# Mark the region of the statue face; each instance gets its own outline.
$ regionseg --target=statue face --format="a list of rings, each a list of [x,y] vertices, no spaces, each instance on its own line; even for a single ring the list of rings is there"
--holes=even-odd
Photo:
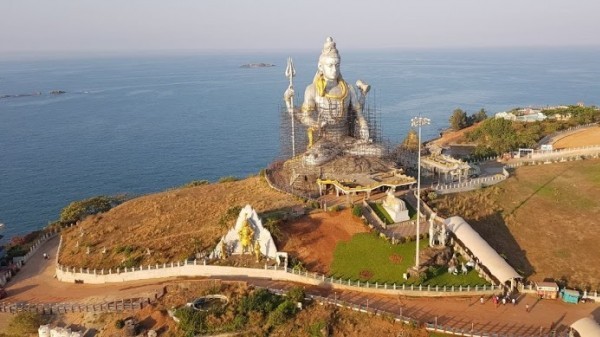
[[[319,64],[319,69],[322,73],[325,79],[329,81],[334,81],[338,79],[340,71],[340,59],[333,57],[324,57]]]

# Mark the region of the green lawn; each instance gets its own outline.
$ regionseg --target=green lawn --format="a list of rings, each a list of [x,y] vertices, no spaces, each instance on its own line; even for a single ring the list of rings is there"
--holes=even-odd
[[[468,285],[472,286],[479,285],[477,286],[490,285],[485,279],[479,277],[478,272],[472,269],[466,274],[457,273],[457,275],[449,274],[446,267],[442,267],[432,271],[430,278],[425,281],[423,285],[438,286],[458,286],[462,285],[464,286]]]
[[[381,220],[386,224],[393,224],[394,222],[390,215],[389,214],[385,209],[381,203],[369,203],[369,204],[374,211]]]
[[[355,281],[359,280],[362,282],[396,284],[419,284],[419,280],[415,278],[404,280],[403,275],[415,262],[416,242],[409,242],[398,245],[393,245],[385,240],[371,233],[355,234],[349,242],[340,242],[336,247],[331,269],[331,276],[335,278],[349,279]],[[440,286],[479,285],[487,284],[484,279],[479,278],[476,272],[472,271],[465,275],[452,275],[447,273],[445,268],[439,268],[431,273],[430,277],[422,285]],[[428,240],[421,240],[420,245],[421,249],[426,249]]]

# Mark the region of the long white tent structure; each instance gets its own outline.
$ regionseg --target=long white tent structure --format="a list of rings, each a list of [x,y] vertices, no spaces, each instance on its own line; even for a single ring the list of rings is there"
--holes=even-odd
[[[512,288],[514,280],[523,278],[485,241],[462,217],[456,216],[444,220],[448,230],[452,232],[455,236],[471,253],[479,262],[479,264],[486,268],[494,278],[496,278],[500,283],[505,284],[510,281]]]
[[[579,319],[579,320],[571,324],[571,329],[572,328],[578,332],[580,337],[596,337],[600,336],[600,325],[593,319],[589,317]]]

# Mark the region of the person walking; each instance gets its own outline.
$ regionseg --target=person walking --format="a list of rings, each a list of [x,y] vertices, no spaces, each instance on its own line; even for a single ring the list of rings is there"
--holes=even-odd
[[[527,304],[525,305],[526,309],[526,312],[529,312],[530,311],[529,304]]]

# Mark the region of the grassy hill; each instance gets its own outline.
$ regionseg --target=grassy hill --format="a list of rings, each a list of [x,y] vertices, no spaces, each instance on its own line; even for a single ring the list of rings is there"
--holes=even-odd
[[[63,232],[63,243],[58,262],[64,265],[88,268],[111,268],[152,264],[184,260],[198,252],[206,252],[211,249],[233,224],[239,212],[236,208],[250,204],[260,213],[283,210],[303,203],[296,198],[271,189],[262,177],[251,177],[244,180],[175,189],[136,198],[122,204],[105,213],[88,217],[79,224]]]
[[[600,160],[586,160],[559,164],[519,167],[505,182],[482,190],[440,197],[432,204],[442,216],[459,215],[466,219],[498,252],[506,257],[511,265],[531,279],[536,280],[551,278],[562,280],[570,285],[585,288],[600,289],[600,266],[598,262],[598,240],[600,236]]]
[[[597,262],[597,242],[600,234],[600,201],[600,160],[587,160],[560,164],[520,167],[505,182],[482,190],[440,197],[432,204],[442,216],[461,215],[502,255],[522,274],[534,280],[553,278],[581,288],[600,289],[600,266]],[[111,268],[179,261],[193,256],[197,252],[208,252],[233,224],[237,215],[237,208],[250,203],[260,213],[286,210],[303,203],[298,199],[271,189],[261,177],[252,177],[245,180],[176,189],[137,198],[124,203],[103,214],[89,217],[76,226],[64,231],[62,248],[59,258],[61,264],[86,268]]]

